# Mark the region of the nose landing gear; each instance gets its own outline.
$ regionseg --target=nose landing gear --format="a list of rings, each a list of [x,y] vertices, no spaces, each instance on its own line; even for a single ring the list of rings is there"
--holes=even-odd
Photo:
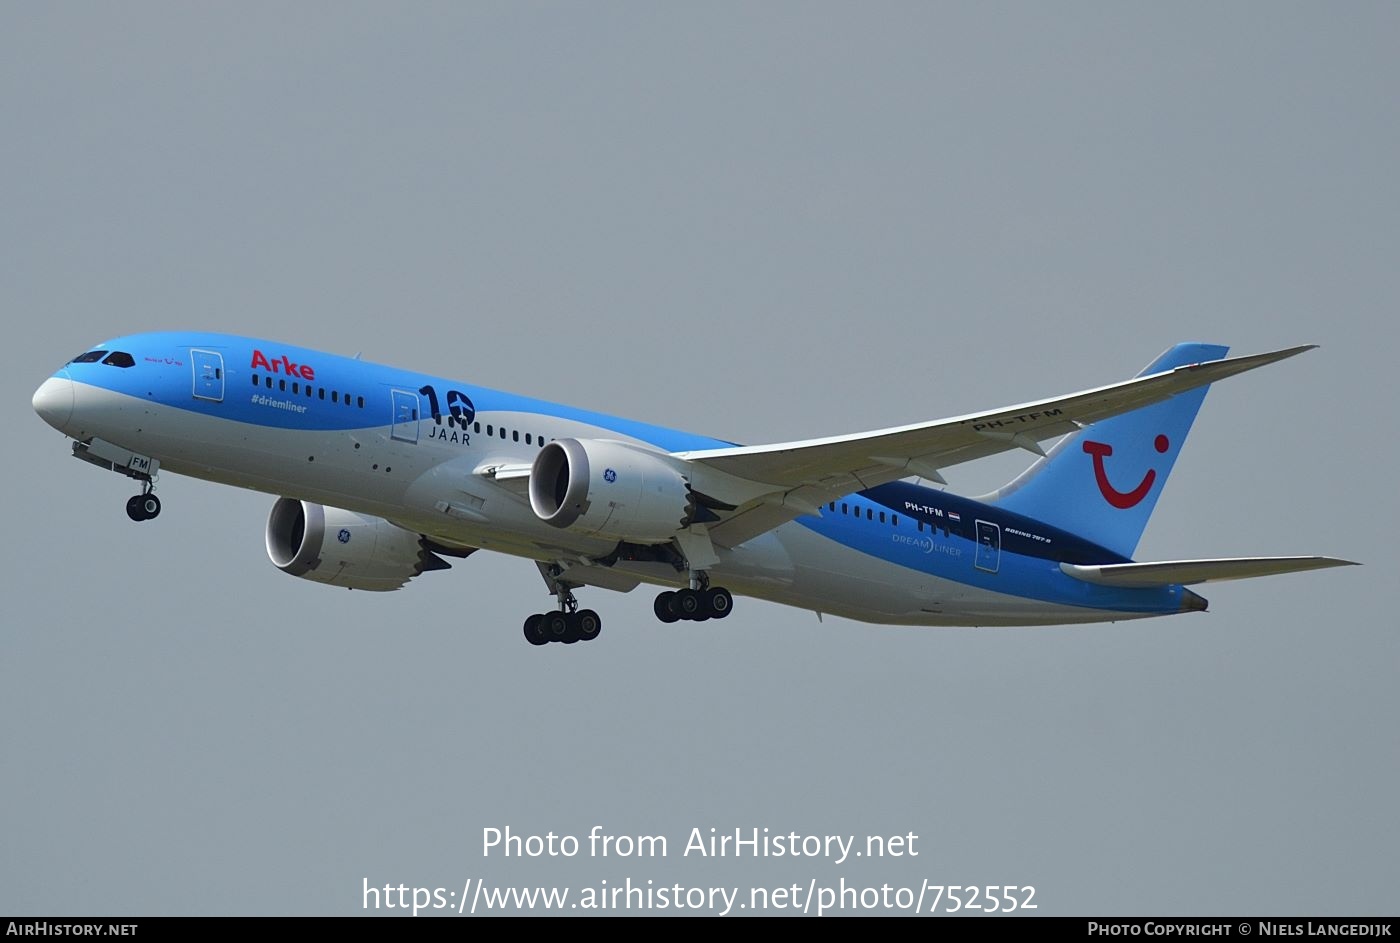
[[[126,513],[133,522],[140,522],[153,519],[159,515],[161,510],[161,502],[154,492],[152,483],[148,481],[144,484],[142,493],[132,497],[126,502]]]

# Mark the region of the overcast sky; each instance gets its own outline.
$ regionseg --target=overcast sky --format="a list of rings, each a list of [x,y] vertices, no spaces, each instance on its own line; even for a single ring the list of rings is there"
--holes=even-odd
[[[1400,299],[1400,8],[1393,4],[479,3],[0,4],[0,295],[11,331],[0,405],[10,437],[0,669],[0,914],[355,914],[370,884],[672,884],[1033,885],[1041,914],[1394,914],[1399,841],[1395,600],[1397,303]],[[30,409],[31,391],[62,362],[103,338],[155,329],[219,330],[278,339],[751,443],[873,429],[1022,401],[1127,378],[1176,340],[1228,343],[1239,354],[1310,342],[1323,349],[1214,387],[1139,549],[1139,559],[1326,552],[1367,566],[1207,587],[1211,612],[1115,625],[1004,630],[879,628],[742,599],[724,623],[657,625],[649,591],[580,593],[606,620],[597,643],[532,649],[520,621],[550,602],[531,563],[483,553],[392,594],[349,593],[289,578],[267,562],[261,533],[274,497],[165,476],[161,519],[137,527],[124,516],[131,482],[80,463]],[[850,835],[917,833],[919,857],[878,860],[698,860],[678,854],[691,827]],[[667,835],[672,854],[655,860],[483,858],[482,828],[584,836],[596,824],[609,833]],[[1015,455],[949,470],[951,489],[978,495],[1026,464]]]

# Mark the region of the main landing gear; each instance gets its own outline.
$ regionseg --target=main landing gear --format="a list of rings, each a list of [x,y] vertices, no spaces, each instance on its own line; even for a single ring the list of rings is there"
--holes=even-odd
[[[655,616],[663,623],[672,623],[683,620],[690,621],[705,621],[711,619],[723,619],[731,613],[733,606],[733,596],[726,588],[710,586],[706,574],[699,573],[692,576],[690,588],[662,592],[656,596],[654,604]]]
[[[143,490],[141,494],[131,497],[126,504],[126,513],[133,522],[140,522],[153,519],[159,515],[161,510],[161,501],[154,493],[151,481],[146,481],[143,485]]]
[[[565,575],[567,564],[542,562],[536,563],[550,592],[558,598],[558,611],[533,614],[524,621],[523,635],[530,644],[540,646],[553,642],[572,643],[594,639],[601,633],[601,618],[594,610],[580,609],[572,590],[584,584],[569,580]],[[674,623],[682,620],[699,622],[726,618],[733,610],[733,595],[727,588],[711,585],[707,571],[700,569],[689,569],[689,587],[674,591],[665,591],[655,597],[654,613],[662,623]]]
[[[557,591],[559,609],[553,612],[531,615],[525,620],[523,628],[525,637],[532,645],[541,646],[551,642],[570,644],[582,641],[590,641],[598,636],[601,630],[601,617],[591,609],[578,609],[578,603],[571,590],[561,585]]]

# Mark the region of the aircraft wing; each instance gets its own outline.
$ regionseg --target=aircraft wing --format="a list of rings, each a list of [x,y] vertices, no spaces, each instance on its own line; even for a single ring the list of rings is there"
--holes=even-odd
[[[1171,396],[1312,350],[1313,344],[1271,352],[1198,363],[1068,395],[948,419],[856,434],[768,445],[674,453],[696,467],[692,487],[734,511],[707,528],[715,544],[732,547],[796,517],[820,513],[821,506],[842,495],[915,475],[943,483],[939,470],[1017,447],[1043,455],[1038,442],[1064,435],[1089,424],[1154,404]],[[735,487],[740,482],[754,487]]]

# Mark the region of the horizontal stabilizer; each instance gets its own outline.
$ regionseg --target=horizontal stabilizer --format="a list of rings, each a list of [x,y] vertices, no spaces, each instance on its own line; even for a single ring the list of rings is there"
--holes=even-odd
[[[1324,556],[1292,556],[1286,557],[1231,558],[1154,562],[1141,562],[1095,565],[1060,564],[1061,570],[1074,578],[1094,584],[1118,587],[1142,588],[1175,585],[1189,585],[1207,582],[1240,579],[1340,566],[1359,565],[1353,562]]]

